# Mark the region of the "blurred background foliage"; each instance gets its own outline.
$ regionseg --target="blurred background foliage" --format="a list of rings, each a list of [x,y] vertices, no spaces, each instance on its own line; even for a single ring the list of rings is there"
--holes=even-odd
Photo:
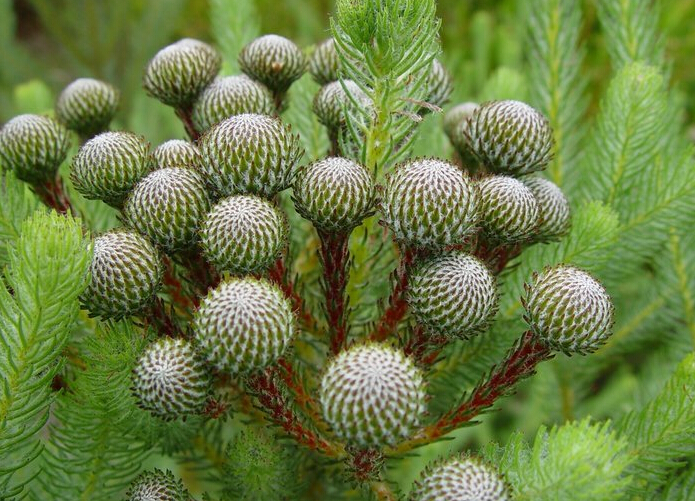
[[[212,41],[213,24],[226,21],[210,14],[216,1],[197,0],[0,0],[0,123],[20,112],[48,111],[61,88],[77,77],[90,76],[111,82],[121,89],[123,101],[117,125],[143,133],[153,142],[183,135],[172,111],[145,96],[140,84],[143,66],[159,48],[184,36]],[[452,101],[487,98],[493,89],[497,98],[507,87],[514,96],[523,95],[524,82],[514,74],[524,66],[524,21],[529,2],[514,0],[439,0],[439,12],[443,22],[441,34],[445,63],[454,76],[457,86]],[[302,46],[309,46],[327,37],[329,16],[333,8],[333,0],[255,0],[257,28],[261,33],[277,33],[291,38]],[[691,62],[695,47],[695,31],[691,28],[695,13],[695,0],[666,0],[661,3],[660,25],[666,37],[667,59],[672,62],[671,77],[685,96],[695,96],[695,66]],[[584,23],[582,35],[586,42],[588,51],[583,67],[592,99],[589,110],[594,110],[610,74],[609,58],[604,48],[597,18],[595,0],[583,0]],[[695,122],[695,99],[688,99],[686,123]],[[216,0],[223,3],[235,3],[244,10],[247,0]]]

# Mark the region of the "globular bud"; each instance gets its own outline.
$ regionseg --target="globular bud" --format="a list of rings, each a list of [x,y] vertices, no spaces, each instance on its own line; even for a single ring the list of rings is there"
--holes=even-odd
[[[498,304],[498,294],[496,280],[486,265],[476,257],[461,251],[452,251],[437,256],[424,262],[415,269],[409,279],[408,301],[412,312],[418,322],[432,332],[454,338],[467,339],[485,330],[496,313]]]
[[[478,107],[478,104],[473,102],[465,102],[457,105],[450,109],[444,114],[443,121],[443,129],[451,143],[458,152],[468,151],[468,143],[461,127],[472,115]]]
[[[173,252],[192,248],[198,240],[198,230],[210,207],[210,201],[207,193],[204,178],[195,170],[182,168],[163,168],[152,172],[136,185],[124,205],[123,213],[125,221],[133,228],[148,237],[167,252]]]
[[[506,176],[491,176],[481,180],[478,184],[480,195],[481,226],[488,237],[499,242],[510,243],[520,242],[531,238],[537,230],[539,219],[539,211],[538,202],[529,188],[520,181],[514,178]]]
[[[241,50],[238,60],[242,71],[250,77],[264,84],[275,93],[283,93],[289,88],[291,84],[302,76],[307,66],[307,59],[301,50],[291,40],[274,34],[260,36],[248,44]]]
[[[450,96],[453,91],[453,84],[451,76],[438,59],[434,59],[431,65],[425,81],[426,93],[425,101],[429,104],[440,108],[448,102]],[[425,112],[430,111],[426,108],[422,108],[421,112]]]
[[[90,267],[91,281],[81,296],[81,301],[91,315],[117,319],[142,312],[153,300],[161,284],[163,265],[158,251],[146,238],[130,230],[121,228],[112,230],[97,237],[94,242],[92,261]]]
[[[478,220],[478,192],[467,175],[455,166],[445,161],[436,159],[413,159],[400,164],[387,176],[382,208],[385,221],[398,240],[417,247],[442,247],[462,242],[474,230]]]
[[[318,118],[319,122],[326,126],[330,131],[338,131],[346,122],[345,110],[355,111],[359,108],[364,109],[371,107],[371,101],[367,95],[362,91],[356,83],[351,80],[346,80],[342,81],[334,81],[323,86],[314,97],[312,109]]]
[[[532,284],[526,284],[526,295],[523,301],[526,312],[525,319],[535,334],[552,348],[570,355],[574,353],[584,354],[596,351],[611,336],[614,319],[614,308],[610,297],[601,283],[586,272],[573,266],[559,265],[546,268],[541,274],[534,274]]]
[[[247,278],[232,278],[222,283],[204,298],[194,318],[194,329],[196,340],[209,361],[218,369],[233,374],[246,373],[263,368],[276,361],[283,353],[292,341],[297,331],[291,304],[277,286],[265,280]]]
[[[170,470],[164,472],[158,469],[145,472],[140,475],[132,482],[126,496],[127,501],[190,501],[190,495],[180,479],[176,478]]]
[[[410,497],[411,501],[508,501],[512,499],[509,486],[497,470],[491,465],[479,458],[472,456],[463,455],[440,462],[425,469],[412,491]]]
[[[178,139],[175,139],[166,141],[155,148],[152,152],[150,158],[150,169],[154,170],[165,167],[169,167],[190,168],[196,170],[202,170],[203,159],[199,150],[195,145],[187,141]]]
[[[557,240],[569,232],[571,224],[571,215],[569,202],[560,188],[552,182],[543,178],[537,177],[524,179],[524,183],[531,191],[535,197],[538,203],[540,214],[540,221],[535,238],[540,241],[550,241]]]
[[[150,344],[141,355],[133,371],[131,390],[137,401],[137,405],[157,417],[167,421],[190,415],[201,414],[206,404],[211,388],[211,376],[192,344],[187,340],[164,337]]]
[[[315,227],[325,231],[348,231],[361,224],[362,220],[370,214],[375,200],[375,189],[372,177],[365,167],[351,160],[340,157],[330,157],[315,162],[301,170],[293,185],[294,201],[298,213],[313,223]]]
[[[271,197],[290,186],[296,174],[298,161],[304,153],[298,136],[292,134],[290,127],[282,122],[279,118],[256,114],[244,114],[231,117],[211,127],[201,140],[201,151],[203,155],[206,176],[219,192],[225,196],[240,193]]]
[[[70,144],[69,134],[67,129],[60,123],[46,116],[23,114],[15,117],[8,121],[0,130],[0,158],[5,169],[13,170],[18,179],[33,184],[39,184],[53,180],[60,165],[66,157]]]
[[[554,142],[552,130],[546,117],[534,108],[523,102],[511,100],[492,101],[481,104],[468,121],[461,125],[459,133],[465,135],[470,150],[488,170],[495,173],[519,176],[544,169],[552,158]]]
[[[88,78],[80,78],[69,84],[61,93],[55,107],[56,117],[70,129],[75,131],[83,136],[90,137],[107,129],[118,108],[120,100],[120,94],[118,90],[108,83],[99,80]]]
[[[206,258],[220,271],[228,271],[234,274],[258,273],[267,270],[278,258],[287,244],[288,232],[288,223],[283,213],[269,201],[255,196],[238,195],[227,198],[219,202],[206,217],[201,230],[201,242]]]
[[[368,448],[377,448],[393,444],[408,437],[419,424],[426,407],[425,403],[426,393],[423,375],[411,358],[406,357],[402,351],[383,344],[365,344],[354,346],[342,352],[329,362],[320,384],[320,402],[325,420],[331,427],[337,437],[351,445]]]
[[[200,93],[215,77],[220,69],[222,60],[220,54],[211,46],[198,40],[187,38],[181,40],[162,49],[150,60],[145,70],[143,81],[143,85],[147,93],[165,104],[178,108],[184,108],[190,105]]]
[[[94,137],[88,141],[82,146],[73,160],[71,168],[71,178],[75,187],[85,198],[101,200],[115,207],[120,207],[128,194],[137,183],[150,171],[149,154],[149,143],[141,136],[128,132],[121,131],[117,132],[105,132]]]
[[[276,111],[272,96],[267,88],[262,84],[243,75],[241,76],[230,76],[218,78],[204,90],[193,105],[192,118],[194,126],[198,131],[203,132],[215,124],[234,115],[249,113],[272,115]]]
[[[309,63],[308,70],[314,80],[322,86],[339,79],[340,61],[338,54],[335,47],[335,41],[332,37],[318,44],[311,56]]]

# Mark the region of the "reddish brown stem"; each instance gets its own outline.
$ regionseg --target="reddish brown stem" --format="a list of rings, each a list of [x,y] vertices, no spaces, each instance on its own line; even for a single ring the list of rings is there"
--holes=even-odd
[[[76,211],[72,205],[66,192],[65,191],[62,179],[58,173],[55,178],[44,183],[33,186],[35,192],[47,206],[53,208],[59,213],[77,215]]]
[[[166,256],[164,257],[165,271],[162,281],[167,291],[171,296],[173,303],[185,310],[192,310],[195,306],[195,302],[184,290],[183,285],[176,276],[173,262]]]
[[[248,389],[256,398],[262,408],[271,421],[280,427],[298,443],[308,448],[333,457],[338,456],[340,452],[336,447],[313,431],[305,427],[299,418],[292,409],[291,404],[278,383],[278,376],[275,368],[271,367],[260,373],[248,377],[246,381]]]
[[[307,392],[303,382],[295,371],[290,361],[284,358],[280,358],[277,363],[280,369],[279,374],[283,382],[291,392],[297,405],[313,422],[316,426],[320,426],[321,420],[319,410],[319,406],[315,399]]]
[[[199,306],[199,298],[207,294],[208,290],[215,287],[219,283],[220,277],[207,261],[203,257],[200,251],[196,252],[182,253],[177,256],[179,263],[186,267],[188,278],[195,289],[197,296],[190,298],[196,308]]]
[[[296,290],[294,282],[287,278],[284,259],[280,258],[276,262],[274,266],[268,271],[268,278],[279,286],[285,295],[291,302],[294,310],[301,324],[310,332],[317,333],[317,321],[307,307],[302,297]]]
[[[492,246],[482,241],[480,241],[475,251],[475,255],[487,263],[495,275],[499,275],[506,268],[510,261],[519,256],[523,250],[522,244],[515,244]]]
[[[388,338],[396,329],[399,323],[404,317],[408,309],[408,304],[406,298],[409,269],[415,257],[415,252],[411,249],[406,248],[401,250],[401,256],[398,267],[395,272],[396,278],[395,284],[389,298],[388,306],[378,321],[374,330],[370,336],[370,340],[375,341],[382,341]]]
[[[496,366],[492,370],[459,405],[439,418],[436,423],[422,429],[414,439],[403,443],[396,448],[396,453],[402,453],[414,447],[428,443],[462,426],[493,406],[496,400],[511,393],[518,382],[534,374],[538,364],[553,357],[552,351],[530,331],[526,331],[508,353],[504,361]]]
[[[168,312],[166,305],[162,299],[157,297],[147,313],[143,318],[146,326],[151,324],[161,336],[176,337],[180,335],[180,331],[173,318],[170,309]]]
[[[200,137],[200,134],[195,127],[193,123],[192,116],[192,105],[187,105],[187,106],[175,109],[176,114],[183,124],[187,134],[192,142],[197,142]]]
[[[319,230],[318,232],[321,242],[319,251],[323,270],[326,316],[328,324],[330,340],[330,350],[333,355],[339,353],[345,342],[348,331],[346,308],[347,310],[347,300],[345,292],[349,274],[349,252],[348,248],[349,232],[327,232]]]
[[[445,336],[428,334],[423,327],[418,325],[414,328],[411,336],[404,348],[405,355],[412,356],[418,365],[424,366],[428,366],[434,363],[448,340]]]

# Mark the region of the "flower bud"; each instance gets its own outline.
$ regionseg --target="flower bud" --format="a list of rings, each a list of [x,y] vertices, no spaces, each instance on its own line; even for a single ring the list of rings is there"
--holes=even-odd
[[[322,124],[332,131],[337,131],[346,123],[345,110],[355,110],[356,106],[353,99],[357,101],[358,105],[363,108],[367,108],[371,106],[371,101],[367,95],[351,80],[341,81],[335,81],[327,84],[322,87],[315,96],[312,109]],[[352,97],[351,99],[347,94],[342,86],[345,86]]]
[[[194,104],[192,114],[192,119],[196,130],[203,132],[215,124],[231,116],[248,113],[271,115],[276,112],[272,96],[264,85],[243,75],[218,78],[202,92]]]
[[[451,251],[426,261],[415,269],[409,280],[408,300],[413,314],[419,323],[425,326],[432,332],[450,337],[466,339],[485,330],[497,311],[498,297],[496,280],[485,264],[478,258],[460,251]]]
[[[277,118],[255,114],[242,114],[226,119],[212,127],[201,139],[201,148],[206,176],[219,192],[226,196],[239,193],[271,197],[288,187],[296,174],[297,164],[304,152],[298,136],[293,135],[290,127]]]
[[[322,86],[335,81],[339,80],[340,61],[335,46],[335,42],[333,38],[329,38],[318,44],[315,49],[309,61],[308,70],[314,80]]]
[[[360,447],[381,447],[394,444],[408,437],[419,424],[426,407],[425,402],[426,394],[423,374],[403,352],[385,345],[366,344],[353,346],[330,361],[321,380],[319,396],[324,418],[339,439]]]
[[[423,247],[440,247],[460,243],[473,231],[478,220],[478,192],[466,173],[447,162],[435,159],[416,159],[407,161],[399,165],[387,176],[382,208],[385,221],[398,240],[414,246]]]
[[[150,166],[151,170],[155,170],[166,167],[190,168],[196,170],[202,170],[202,157],[198,148],[193,144],[184,140],[174,139],[166,141],[158,146],[152,151],[150,159]]]
[[[136,478],[131,485],[127,493],[127,501],[190,501],[190,497],[181,480],[176,478],[169,470],[163,472],[155,468],[154,470],[143,473]]]
[[[529,188],[537,200],[539,208],[540,221],[535,238],[540,241],[550,241],[557,240],[569,232],[571,224],[571,216],[569,203],[561,189],[556,185],[550,181],[539,177],[524,179],[524,184]]]
[[[453,85],[451,76],[438,59],[434,59],[432,63],[425,82],[427,93],[425,101],[430,104],[441,108],[447,103],[453,90]],[[427,107],[421,110],[428,112]]]
[[[410,501],[511,501],[510,489],[504,480],[494,467],[481,459],[471,456],[460,456],[451,458],[426,468],[411,493]]]
[[[327,231],[348,231],[359,225],[372,209],[375,193],[373,180],[366,168],[351,160],[340,157],[330,157],[313,163],[301,170],[294,182],[294,202],[298,213],[313,223],[315,227]]]
[[[214,79],[220,69],[222,60],[219,54],[212,46],[197,40],[187,38],[181,40],[162,49],[150,60],[146,68],[143,80],[143,85],[148,95],[154,97],[163,103],[178,108],[183,108],[189,106],[206,86]]]
[[[520,181],[511,177],[503,176],[491,176],[479,181],[481,224],[484,231],[489,238],[504,243],[514,243],[526,240],[536,233],[539,221],[539,212],[538,203],[532,192]]]
[[[121,228],[109,231],[96,238],[94,244],[92,261],[90,267],[91,281],[81,296],[81,301],[91,315],[117,319],[142,312],[153,300],[161,284],[163,265],[158,251],[146,238],[130,230]]]
[[[139,406],[164,420],[173,420],[178,418],[201,413],[205,407],[211,387],[211,376],[189,341],[164,337],[149,345],[139,359],[132,375],[132,391],[138,402]]]
[[[150,165],[148,159],[149,145],[143,137],[129,132],[106,132],[96,136],[88,141],[82,146],[73,160],[71,168],[71,178],[75,187],[85,198],[102,200],[110,205],[117,207],[121,206],[125,198],[132,189],[150,170]]]
[[[132,227],[149,238],[167,252],[173,252],[192,248],[198,240],[198,230],[209,209],[210,203],[203,177],[195,170],[179,168],[162,168],[151,173],[136,185],[124,205],[123,213],[125,221]]]
[[[461,125],[459,133],[463,133],[473,154],[492,172],[514,176],[519,176],[544,169],[551,159],[554,142],[553,134],[547,119],[539,112],[527,104],[517,101],[493,101],[481,104],[468,121]]]
[[[0,159],[5,168],[13,170],[18,179],[33,184],[40,184],[53,180],[60,165],[66,157],[70,144],[69,134],[66,128],[58,122],[46,116],[25,114],[17,116],[8,121],[0,130]]]
[[[283,213],[269,201],[255,196],[237,195],[225,199],[218,203],[207,216],[202,227],[201,243],[206,257],[218,271],[228,271],[234,274],[260,273],[271,267],[281,254],[287,243],[288,223]]]
[[[242,71],[250,77],[264,84],[275,93],[284,93],[294,81],[298,80],[303,74],[307,65],[306,57],[300,49],[289,39],[276,35],[271,34],[257,38],[245,46],[239,54],[239,63]]]
[[[56,117],[70,129],[86,137],[90,137],[107,129],[119,106],[120,92],[111,85],[102,81],[89,78],[81,78],[74,81],[63,90],[55,106]]]
[[[194,329],[196,340],[209,361],[219,370],[235,375],[261,369],[276,361],[283,353],[292,341],[297,331],[291,305],[282,292],[277,286],[266,281],[248,277],[246,278],[234,278],[222,283],[204,298],[194,318]]]
[[[450,109],[444,114],[443,121],[443,129],[452,144],[459,152],[468,150],[468,144],[461,125],[469,119],[478,107],[478,104],[473,102],[466,102],[457,105]]]
[[[523,301],[526,312],[525,319],[533,331],[537,335],[552,348],[570,355],[574,353],[584,354],[596,351],[611,336],[614,319],[614,309],[611,299],[602,285],[588,273],[572,266],[560,265],[553,267],[549,267],[539,274],[534,274],[532,285],[526,284],[526,296]]]

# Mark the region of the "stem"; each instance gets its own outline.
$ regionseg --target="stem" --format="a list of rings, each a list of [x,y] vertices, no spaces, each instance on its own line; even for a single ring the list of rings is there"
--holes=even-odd
[[[378,78],[374,87],[371,98],[375,108],[375,112],[365,138],[365,165],[370,172],[375,172],[381,165],[381,161],[389,144],[389,136],[390,112],[386,98],[390,84],[385,78]]]
[[[205,296],[210,289],[215,287],[219,283],[220,277],[204,258],[199,251],[193,251],[191,252],[181,253],[177,255],[179,263],[185,267],[188,273],[188,278],[195,289],[197,296],[191,299],[197,309],[199,302],[199,297]]]
[[[404,353],[408,356],[412,356],[416,363],[421,366],[428,366],[433,364],[437,360],[442,348],[450,341],[445,336],[428,334],[422,326],[418,325],[414,329],[412,334],[408,342],[404,348]]]
[[[370,487],[372,491],[376,496],[379,501],[396,501],[397,499],[395,495],[389,486],[385,482],[381,481],[374,481],[370,483]]]
[[[347,299],[345,294],[349,273],[349,252],[348,245],[350,231],[332,232],[317,230],[321,241],[320,257],[323,268],[326,314],[330,339],[330,350],[333,355],[339,353],[343,346],[347,337],[348,328],[346,311],[347,307]]]
[[[317,326],[318,324],[311,312],[307,307],[302,297],[296,290],[294,282],[287,279],[286,274],[286,270],[283,257],[276,261],[275,266],[268,271],[268,278],[273,282],[279,286],[287,298],[291,301],[294,311],[297,315],[300,322],[307,331],[317,334],[318,330]]]
[[[527,331],[515,344],[502,363],[494,367],[490,373],[477,385],[473,391],[464,398],[462,403],[439,418],[437,422],[420,430],[414,438],[401,444],[395,448],[393,452],[399,454],[428,443],[470,422],[476,417],[493,406],[497,399],[511,393],[518,382],[534,374],[536,366],[541,362],[548,360],[554,356],[550,348],[536,337],[531,331]]]
[[[185,130],[191,141],[197,142],[200,137],[200,133],[196,129],[193,123],[192,118],[192,105],[186,105],[179,108],[175,108],[175,112],[177,116],[182,122],[184,126]]]
[[[176,337],[180,335],[180,330],[172,317],[172,312],[167,310],[166,306],[162,299],[158,297],[156,297],[153,303],[143,317],[145,325],[152,325],[156,328],[157,332],[163,336],[172,337]]]
[[[408,309],[408,304],[406,300],[406,296],[408,285],[408,279],[409,269],[415,257],[415,253],[412,249],[406,248],[401,248],[401,257],[396,272],[396,281],[389,298],[389,302],[388,306],[378,321],[374,330],[369,339],[373,341],[383,341],[396,330],[398,324],[404,317]]]
[[[280,358],[277,363],[280,369],[279,374],[283,382],[291,392],[298,407],[303,411],[316,427],[325,432],[325,426],[322,426],[323,422],[320,416],[319,405],[317,401],[313,398],[311,394],[307,392],[304,384],[299,375],[295,372],[291,362],[284,358]]]
[[[173,303],[186,310],[193,310],[196,306],[196,301],[189,296],[184,290],[183,285],[175,274],[174,266],[171,260],[168,256],[164,256],[165,271],[162,281],[167,291],[171,296]]]
[[[279,426],[298,443],[308,448],[319,452],[330,457],[337,457],[341,455],[341,451],[338,447],[304,426],[297,415],[292,409],[291,403],[278,384],[278,376],[275,368],[271,367],[262,372],[247,377],[246,383],[249,391],[254,394],[263,409],[272,422]]]
[[[510,262],[521,254],[524,248],[521,243],[494,246],[490,246],[489,242],[481,241],[478,242],[478,246],[474,253],[478,257],[489,265],[494,275],[498,275],[504,271]]]
[[[42,184],[33,185],[34,191],[42,200],[45,205],[54,209],[59,213],[77,215],[78,213],[72,205],[64,188],[63,181],[58,173],[53,180],[49,180]]]

